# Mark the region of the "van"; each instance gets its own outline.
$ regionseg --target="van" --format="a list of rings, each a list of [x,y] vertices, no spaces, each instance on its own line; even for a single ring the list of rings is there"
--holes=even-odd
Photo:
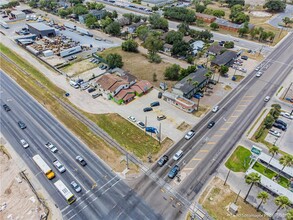
[[[173,157],[174,160],[176,161],[180,159],[183,155],[183,151],[181,150],[179,150]]]
[[[158,102],[153,102],[149,105],[152,107],[159,106],[161,104]]]
[[[79,84],[76,82],[72,80],[70,80],[70,85],[76,89],[79,88]]]

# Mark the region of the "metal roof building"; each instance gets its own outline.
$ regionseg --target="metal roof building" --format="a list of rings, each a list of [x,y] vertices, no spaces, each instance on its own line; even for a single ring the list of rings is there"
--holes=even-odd
[[[45,36],[49,37],[53,37],[56,36],[56,32],[55,29],[49,26],[42,23],[27,23],[28,28],[30,33],[34,34],[38,37],[40,37],[40,38]]]

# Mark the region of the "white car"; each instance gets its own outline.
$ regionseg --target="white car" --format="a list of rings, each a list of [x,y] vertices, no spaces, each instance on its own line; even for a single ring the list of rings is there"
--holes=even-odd
[[[262,76],[263,72],[259,71],[258,71],[256,75],[256,77],[258,77]]]
[[[29,144],[23,139],[20,140],[20,141],[22,145],[24,148],[28,148],[29,146]]]
[[[145,128],[145,124],[143,122],[139,121],[138,120],[137,125],[143,129]]]
[[[129,120],[133,122],[136,122],[136,118],[132,116],[129,116],[128,119]]]
[[[63,164],[61,163],[57,160],[56,159],[53,163],[54,165],[60,173],[62,173],[66,171],[66,170]]]
[[[281,132],[276,130],[271,129],[270,131],[269,129],[269,133],[274,136],[279,137],[281,136]]]
[[[255,68],[255,71],[258,71],[262,68],[259,66]]]
[[[219,106],[215,106],[212,111],[212,112],[216,113],[219,109]]]
[[[179,150],[173,157],[174,160],[176,161],[180,159],[183,155],[183,151],[181,150]]]
[[[195,131],[191,130],[185,135],[185,139],[187,140],[191,139],[195,134]]]
[[[50,149],[51,152],[56,153],[58,151],[57,147],[52,144],[51,142],[47,142],[45,145],[46,148]]]
[[[288,119],[292,119],[291,120],[293,119],[293,115],[289,115],[291,114],[287,112],[281,112],[280,115]]]
[[[266,96],[264,99],[265,102],[268,102],[270,100],[270,96]]]

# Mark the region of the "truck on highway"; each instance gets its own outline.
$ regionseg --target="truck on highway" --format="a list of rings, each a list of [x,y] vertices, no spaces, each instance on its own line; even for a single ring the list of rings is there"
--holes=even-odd
[[[80,33],[88,36],[93,37],[93,34],[92,34],[86,29],[78,27],[76,27],[76,31],[80,32]]]
[[[42,158],[41,156],[37,154],[38,155],[36,155],[32,157],[34,161],[37,165],[47,177],[50,180],[54,178],[55,176],[54,172],[52,170]]]
[[[68,28],[72,30],[76,30],[76,26],[73,24],[66,22],[65,24],[64,22],[64,26],[67,28]]]
[[[59,180],[54,183],[55,186],[63,197],[65,198],[68,203],[68,204],[72,204],[76,199],[74,195],[74,194],[71,193],[71,192],[61,180]]]
[[[51,152],[56,153],[58,151],[57,147],[52,144],[51,142],[47,142],[45,145],[46,148],[50,149]]]
[[[1,20],[0,19],[0,24],[3,28],[8,29],[9,29],[9,27],[7,23],[5,21]]]

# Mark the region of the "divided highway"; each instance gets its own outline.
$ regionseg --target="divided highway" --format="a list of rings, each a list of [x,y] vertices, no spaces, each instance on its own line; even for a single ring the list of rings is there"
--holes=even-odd
[[[162,219],[162,217],[154,212],[144,201],[139,198],[133,190],[129,187],[106,165],[95,155],[79,140],[65,128],[45,109],[40,105],[28,94],[22,89],[10,78],[0,70],[1,118],[0,123],[1,131],[4,136],[38,179],[60,209],[64,219],[83,219],[81,220],[92,219]],[[57,176],[52,180],[48,180],[31,158],[38,153],[54,171]],[[59,179],[62,180],[77,198],[77,199],[72,205],[68,205],[66,201],[57,190],[53,183]],[[66,168],[66,172],[61,174],[54,168],[52,161],[58,159]],[[47,149],[45,145],[48,141],[52,142],[59,150],[54,154]],[[71,188],[70,182],[74,180],[82,187],[82,192],[78,193]],[[82,156],[86,160],[87,164],[84,168],[74,158],[78,155]],[[27,126],[25,130],[20,129],[17,123],[21,119]],[[29,143],[29,147],[25,149],[20,143],[20,139],[24,139]],[[11,109],[9,112],[5,112],[1,105],[8,104]]]

